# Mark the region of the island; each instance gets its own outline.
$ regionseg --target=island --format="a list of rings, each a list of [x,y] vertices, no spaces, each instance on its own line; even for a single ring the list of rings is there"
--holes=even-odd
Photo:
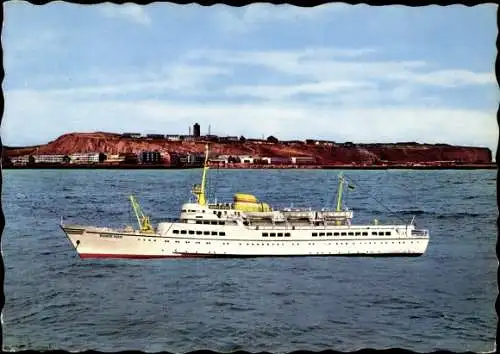
[[[195,124],[193,128],[193,134],[181,135],[94,132],[90,133],[67,133],[44,145],[22,147],[2,146],[2,165],[3,169],[26,168],[120,168],[126,169],[157,168],[200,168],[205,160],[203,155],[205,144],[210,144],[210,165],[217,168],[259,168],[374,169],[394,169],[398,168],[411,169],[494,169],[498,167],[492,161],[492,151],[484,147],[458,146],[446,144],[431,144],[412,142],[405,142],[362,144],[351,142],[340,142],[313,139],[299,140],[280,140],[273,136],[262,139],[257,139],[234,136],[199,135],[199,125]]]

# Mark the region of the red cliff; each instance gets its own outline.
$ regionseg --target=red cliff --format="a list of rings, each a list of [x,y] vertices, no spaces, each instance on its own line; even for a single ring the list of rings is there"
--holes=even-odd
[[[343,164],[420,163],[425,163],[443,161],[454,161],[471,164],[481,164],[492,163],[492,153],[488,148],[452,146],[444,144],[435,145],[410,143],[386,144],[309,144],[297,142],[289,142],[275,143],[250,141],[242,142],[238,141],[223,143],[211,142],[211,151],[216,154],[239,155],[250,155],[268,157],[312,156],[316,158],[317,163],[326,165]],[[95,133],[74,133],[66,134],[47,144],[36,147],[20,148],[8,148],[6,152],[9,157],[34,154],[66,154],[92,152],[102,152],[108,154],[131,153],[138,153],[142,151],[159,151],[163,153],[203,153],[205,141],[185,141],[181,142],[142,138],[138,139],[123,137],[118,134],[97,132]]]

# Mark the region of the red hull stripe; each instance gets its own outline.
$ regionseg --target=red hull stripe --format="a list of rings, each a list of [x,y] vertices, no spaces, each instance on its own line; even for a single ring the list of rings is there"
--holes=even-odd
[[[102,254],[84,253],[79,255],[81,259],[95,259],[99,258],[104,259],[147,259],[182,258],[248,258],[269,257],[273,258],[278,257],[367,257],[365,258],[374,257],[418,257],[423,255],[420,253],[407,254],[401,253],[367,254],[332,254],[288,255],[236,255],[214,254],[184,253],[180,253],[177,255],[145,255],[123,254]]]
[[[109,254],[87,253],[82,253],[78,256],[83,259],[92,258],[116,258],[139,259],[150,259],[173,258],[180,258],[187,257],[191,258],[196,257],[206,257],[202,254],[199,255],[195,254],[189,254],[183,255],[185,254],[173,255],[150,255],[128,254]]]

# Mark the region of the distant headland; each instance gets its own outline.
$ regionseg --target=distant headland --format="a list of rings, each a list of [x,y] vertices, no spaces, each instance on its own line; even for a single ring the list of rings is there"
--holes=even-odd
[[[193,134],[185,135],[174,135],[127,133],[118,134],[101,132],[64,134],[55,140],[43,145],[26,147],[3,147],[2,156],[2,168],[195,168],[200,167],[203,162],[204,144],[210,143],[210,165],[220,168],[301,168],[376,169],[399,168],[425,169],[460,168],[498,168],[492,161],[492,153],[490,149],[481,147],[456,146],[445,144],[425,144],[409,142],[361,144],[350,142],[337,143],[333,141],[312,139],[284,141],[272,136],[262,139],[257,139],[233,136],[200,135],[200,126],[196,123],[193,127]]]

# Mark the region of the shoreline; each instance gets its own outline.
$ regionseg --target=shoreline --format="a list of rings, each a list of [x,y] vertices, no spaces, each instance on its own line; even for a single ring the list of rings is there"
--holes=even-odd
[[[403,169],[410,170],[470,170],[489,169],[487,170],[499,169],[495,162],[490,164],[430,165],[418,165],[414,166],[402,165],[373,165],[369,166],[361,165],[296,165],[251,166],[210,166],[211,169],[232,170],[242,169],[249,170],[268,170],[272,169],[289,170],[378,170],[399,170]],[[78,165],[69,165],[41,164],[39,165],[2,166],[2,169],[87,169],[106,169],[110,170],[114,169],[137,170],[149,170],[153,169],[157,170],[161,169],[176,170],[201,169],[203,166],[180,166],[158,165],[142,165],[124,164],[118,165],[100,164]]]

